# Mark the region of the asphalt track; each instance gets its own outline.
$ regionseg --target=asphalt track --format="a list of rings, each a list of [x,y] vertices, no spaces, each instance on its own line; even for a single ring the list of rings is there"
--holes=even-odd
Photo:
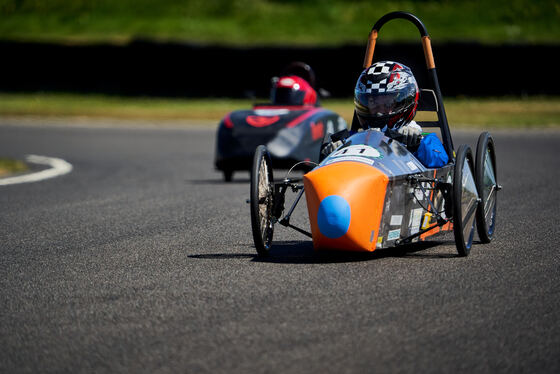
[[[366,256],[314,252],[310,242],[298,233],[282,228],[276,230],[276,245],[269,259],[256,258],[252,242],[248,206],[248,174],[235,175],[233,184],[224,184],[212,167],[214,131],[202,128],[172,129],[96,128],[13,126],[0,125],[0,154],[19,158],[31,154],[62,158],[75,167],[70,174],[40,182],[0,187],[0,372],[79,372],[288,373],[511,372],[560,373],[560,255],[558,251],[560,198],[559,157],[560,131],[495,132],[500,182],[505,187],[499,196],[497,235],[490,245],[475,244],[468,258],[458,258],[450,236],[433,245],[381,252]],[[454,132],[455,147],[464,142],[475,145],[478,132]]]

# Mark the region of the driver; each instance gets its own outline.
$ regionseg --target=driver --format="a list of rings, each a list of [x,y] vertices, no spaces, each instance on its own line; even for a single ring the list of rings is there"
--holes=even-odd
[[[363,71],[358,79],[355,89],[354,100],[357,121],[362,129],[378,128],[388,136],[402,142],[412,153],[417,149],[421,139],[422,129],[413,119],[416,113],[419,95],[419,90],[416,80],[408,67],[400,63],[388,61],[384,61],[375,63]],[[357,127],[354,122],[352,127]]]
[[[274,105],[317,105],[317,93],[305,79],[295,75],[288,75],[276,79],[274,80],[271,95],[271,100]]]
[[[425,149],[429,142],[431,150],[439,153],[443,152],[443,146],[435,134],[426,138],[423,147],[422,128],[413,120],[418,105],[419,93],[418,85],[411,69],[400,63],[389,61],[384,61],[375,63],[363,71],[359,77],[354,92],[355,116],[350,133],[343,129],[344,134],[337,133],[330,136],[333,141],[322,146],[321,157],[323,158],[341,145],[344,138],[362,129],[377,128],[387,136],[403,143],[410,152],[416,152],[420,146],[421,152],[414,153],[424,165],[431,167],[447,163],[447,159],[434,163],[429,155],[425,157]],[[446,157],[445,151],[442,156]]]

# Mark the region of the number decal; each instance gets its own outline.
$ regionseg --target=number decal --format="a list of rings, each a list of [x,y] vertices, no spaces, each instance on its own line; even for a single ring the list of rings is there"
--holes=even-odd
[[[376,149],[370,146],[366,145],[350,145],[352,146],[345,147],[334,152],[330,157],[354,156],[358,156],[370,158],[378,159],[383,157],[381,153]]]

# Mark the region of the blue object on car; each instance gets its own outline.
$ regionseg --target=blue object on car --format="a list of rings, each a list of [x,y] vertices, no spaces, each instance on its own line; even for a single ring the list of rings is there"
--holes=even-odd
[[[425,136],[424,136],[417,151],[413,155],[425,166],[429,168],[435,168],[442,167],[448,163],[449,159],[441,141],[439,139],[435,133],[431,133]]]

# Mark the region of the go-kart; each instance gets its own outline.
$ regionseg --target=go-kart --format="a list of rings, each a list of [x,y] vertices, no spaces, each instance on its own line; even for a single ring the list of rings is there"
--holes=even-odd
[[[272,157],[266,146],[260,144],[254,155],[250,189],[250,204],[252,231],[256,249],[259,255],[267,255],[272,245],[274,227],[278,224],[291,228],[311,238],[315,249],[370,252],[380,248],[387,248],[425,240],[436,234],[453,231],[458,254],[465,257],[470,252],[476,227],[481,243],[491,242],[495,231],[497,200],[497,193],[501,188],[497,182],[496,155],[493,137],[487,132],[480,133],[475,155],[468,145],[462,144],[455,153],[438,81],[429,37],[426,28],[416,16],[403,12],[393,12],[382,17],[375,24],[370,34],[364,62],[365,69],[371,65],[378,32],[387,21],[398,18],[411,21],[420,32],[431,88],[422,90],[418,110],[437,112],[437,121],[417,122],[424,128],[439,129],[443,146],[449,157],[449,162],[441,168],[427,168],[401,143],[388,137],[378,129],[368,129],[348,137],[344,143],[301,178],[286,178],[280,181],[274,181]],[[292,224],[289,218],[305,193],[311,232]],[[296,194],[291,207],[284,213],[285,196],[288,190]]]
[[[332,133],[348,127],[346,121],[336,113],[316,105],[279,105],[272,103],[256,104],[251,110],[240,110],[231,112],[223,118],[218,127],[216,141],[215,164],[216,169],[223,172],[224,180],[228,182],[232,180],[233,172],[241,170],[250,171],[254,152],[258,145],[265,144],[277,168],[290,168],[295,162],[304,161],[317,161],[320,154],[320,148],[326,133]],[[299,75],[314,86],[315,76],[309,65],[299,62],[291,64],[283,70],[283,75]],[[306,164],[302,162],[301,167],[305,168]]]

